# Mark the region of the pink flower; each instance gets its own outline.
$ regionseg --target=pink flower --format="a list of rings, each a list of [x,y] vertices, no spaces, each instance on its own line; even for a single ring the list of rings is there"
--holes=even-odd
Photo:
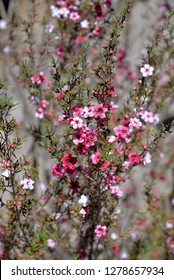
[[[72,12],[71,14],[70,12],[69,18],[74,21],[77,21],[80,17],[81,16],[77,13],[79,12]]]
[[[128,157],[131,164],[133,164],[137,163],[137,164],[142,162],[140,154],[139,154],[135,152],[130,152],[132,153],[129,153]]]
[[[95,231],[94,231],[97,236],[97,237],[101,237],[106,235],[106,226],[97,225],[95,229]]]
[[[73,190],[73,192],[80,192],[82,188],[80,186],[78,181],[76,180],[74,181],[72,181],[69,186],[69,188]]]
[[[83,133],[79,130],[78,132],[77,130],[77,132],[73,134],[73,142],[75,145],[79,145],[79,144],[84,142],[85,134]]]
[[[141,117],[144,121],[145,122],[153,123],[154,121],[154,117],[152,112],[146,111],[142,113],[141,112]]]
[[[110,165],[110,161],[109,163],[106,159],[100,166],[100,170],[107,170],[107,169]]]
[[[40,104],[42,108],[46,108],[49,104],[50,103],[46,100],[45,99],[41,100]]]
[[[110,188],[110,185],[115,183],[116,181],[115,175],[110,174],[106,174],[108,175],[106,179],[107,184]]]
[[[41,71],[40,70],[39,75],[36,74],[33,76],[31,78],[32,83],[36,86],[40,86],[38,85],[45,83],[47,79],[43,72]]]
[[[97,152],[92,154],[91,157],[92,162],[93,164],[97,164],[101,159],[101,155],[99,151],[97,151]]]
[[[119,51],[121,51],[117,54],[116,59],[116,61],[122,61],[124,59],[125,55],[125,48],[120,48]]]
[[[108,7],[111,7],[112,5],[112,4],[111,0],[104,0],[104,4]]]
[[[113,129],[115,133],[116,137],[117,142],[118,141],[122,141],[123,140],[127,142],[128,142],[128,136],[129,138],[131,134],[129,129],[125,126],[121,125],[117,126],[119,127],[114,127],[114,129]]]
[[[64,114],[63,114],[58,117],[58,121],[63,121],[65,119],[66,115]]]
[[[74,117],[70,123],[70,125],[74,128],[72,129],[77,129],[82,127],[83,123],[83,120],[82,119],[78,117]]]
[[[139,129],[142,125],[142,121],[141,123],[139,119],[135,117],[136,118],[130,118],[129,128],[130,127],[131,128],[135,128]]]
[[[93,107],[85,107],[83,110],[83,116],[84,118],[93,117],[94,116],[94,112]]]
[[[64,168],[72,170],[75,169],[75,165],[77,161],[77,158],[72,156],[71,153],[70,153],[66,154],[66,155],[62,157],[62,161],[63,165]]]
[[[95,36],[99,36],[101,34],[102,28],[98,26],[96,26],[94,30],[92,32]]]
[[[75,106],[75,107],[72,108],[73,112],[73,117],[82,116],[83,114],[83,109]]]
[[[105,15],[100,4],[98,2],[95,6],[95,17],[100,18],[106,17],[105,16]]]
[[[118,186],[111,186],[110,189],[111,189],[111,193],[114,194],[115,194],[119,197],[120,197],[124,194],[123,193]]]
[[[99,118],[104,119],[106,117],[105,113],[109,110],[107,108],[103,107],[103,104],[101,104],[94,106],[94,107],[93,111],[94,109],[94,117],[101,117]]]
[[[52,173],[54,176],[61,177],[63,175],[64,169],[62,167],[61,168],[59,164],[53,164],[52,167]]]
[[[41,119],[44,117],[44,112],[43,107],[42,109],[41,107],[37,109],[35,113],[35,117]]]

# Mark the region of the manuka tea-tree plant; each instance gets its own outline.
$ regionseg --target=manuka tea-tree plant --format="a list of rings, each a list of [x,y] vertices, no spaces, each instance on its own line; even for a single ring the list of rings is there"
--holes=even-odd
[[[171,100],[173,92],[173,62],[172,58],[173,48],[171,41],[173,31],[172,10],[166,14],[165,22],[157,28],[153,41],[147,46],[147,50],[136,72],[130,70],[125,58],[125,48],[121,47],[119,41],[124,29],[124,25],[131,11],[132,5],[129,1],[121,14],[115,17],[112,1],[81,1],[57,1],[50,6],[51,16],[49,23],[45,19],[43,24],[47,31],[39,48],[35,43],[34,30],[37,8],[34,4],[30,19],[22,23],[25,33],[27,46],[21,60],[21,53],[15,53],[19,72],[18,81],[28,92],[28,100],[35,109],[36,125],[30,127],[29,132],[40,149],[46,150],[52,162],[49,166],[50,175],[48,180],[40,186],[37,180],[39,167],[36,158],[34,165],[27,159],[16,159],[15,151],[20,145],[20,138],[10,140],[8,134],[9,122],[7,116],[12,106],[2,107],[1,143],[2,149],[2,194],[1,199],[3,207],[8,210],[4,215],[2,257],[7,258],[37,259],[42,258],[100,259],[139,258],[168,258],[171,248],[172,238],[165,230],[166,214],[161,208],[160,199],[152,191],[153,181],[150,177],[144,189],[146,202],[146,208],[135,214],[127,229],[123,227],[123,215],[118,213],[118,207],[126,207],[124,200],[124,184],[136,166],[142,168],[153,161],[153,157],[158,150],[159,140],[171,132],[172,123],[166,125],[161,123],[159,115],[160,111]],[[154,245],[155,251],[145,251],[145,247],[150,248],[154,241],[143,237],[143,232],[156,232],[157,238],[163,242]],[[11,119],[12,124],[9,132],[15,131],[15,120]],[[4,192],[9,192],[11,196],[5,203]],[[138,229],[141,224],[148,224],[148,230],[142,227],[142,231]],[[121,104],[120,95],[123,91],[126,97]],[[36,194],[39,186],[42,190],[41,195]],[[164,30],[168,30],[171,36],[166,36]],[[138,232],[138,237],[132,238],[134,232]],[[124,254],[125,243],[128,253]],[[163,77],[167,75],[167,79],[163,83]],[[122,72],[123,79],[119,81]],[[150,223],[153,219],[155,226]]]

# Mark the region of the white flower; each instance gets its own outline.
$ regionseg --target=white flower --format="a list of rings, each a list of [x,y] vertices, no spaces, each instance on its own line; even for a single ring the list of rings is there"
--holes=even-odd
[[[34,185],[34,181],[28,178],[24,178],[24,179],[20,181],[21,185],[23,185],[23,189],[28,189],[33,190],[34,188],[33,183]]]
[[[155,125],[159,123],[160,119],[158,114],[155,114],[154,117],[154,123]]]
[[[129,257],[129,256],[128,252],[124,251],[123,251],[120,256],[121,259],[128,259]]]
[[[53,24],[47,24],[45,28],[46,32],[48,33],[52,33],[55,27]]]
[[[54,216],[56,221],[58,221],[62,215],[62,214],[58,212],[54,214],[56,215]]]
[[[109,143],[113,143],[115,141],[116,137],[112,135],[107,138],[107,139]]]
[[[50,10],[51,8],[52,16],[53,17],[55,17],[60,18],[59,9],[53,5],[51,5]]]
[[[70,12],[66,7],[63,7],[59,9],[59,14],[65,18],[67,18]]]
[[[150,163],[152,159],[152,157],[150,153],[148,152],[147,152],[144,158],[143,164],[146,165]]]
[[[172,222],[166,222],[165,228],[166,227],[167,229],[171,229],[174,228],[174,226]]]
[[[88,198],[87,196],[83,195],[81,195],[80,200],[79,198],[78,203],[83,205],[85,208],[87,206]]]
[[[80,22],[82,23],[80,23],[82,28],[88,28],[89,27],[89,23],[88,20],[84,19],[84,20]]]
[[[2,174],[3,177],[8,178],[10,177],[10,170],[8,169],[6,169]]]
[[[52,239],[48,239],[47,241],[47,245],[50,249],[54,249],[56,245],[56,241]]]
[[[114,214],[115,215],[119,215],[121,213],[121,209],[119,207],[115,209]]]
[[[10,53],[11,51],[11,47],[10,46],[6,46],[3,48],[3,52],[6,53]]]
[[[122,165],[125,169],[128,169],[131,165],[132,164],[128,161],[124,161]]]
[[[150,66],[149,64],[145,64],[140,70],[141,74],[142,72],[143,77],[152,76],[153,75],[154,67]]]
[[[7,27],[7,22],[4,20],[0,20],[0,28],[1,30],[5,30]]]
[[[40,186],[42,193],[45,193],[47,191],[48,187],[47,185],[41,182],[40,185]]]
[[[123,193],[118,186],[111,186],[110,189],[111,189],[111,193],[114,194],[115,194],[119,197],[120,197],[124,194]]]
[[[86,215],[86,212],[84,208],[83,207],[80,211],[80,214],[85,215]]]
[[[117,234],[113,232],[114,233],[110,233],[112,234],[110,235],[112,240],[116,240],[118,237],[118,235]]]

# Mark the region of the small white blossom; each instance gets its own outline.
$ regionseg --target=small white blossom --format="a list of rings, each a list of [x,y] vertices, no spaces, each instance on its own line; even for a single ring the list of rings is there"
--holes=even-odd
[[[3,52],[6,53],[10,53],[11,51],[11,50],[10,46],[6,46],[3,48]]]
[[[7,27],[7,22],[4,20],[0,20],[0,28],[1,30],[5,30]]]
[[[166,222],[165,227],[168,229],[173,229],[174,228],[174,224],[171,222]]]
[[[144,158],[143,164],[146,165],[150,163],[151,163],[152,157],[150,153],[148,152],[147,152]]]
[[[8,169],[6,169],[2,174],[3,177],[8,178],[10,177],[10,170]]]
[[[52,33],[55,27],[53,24],[47,24],[45,28],[46,32],[48,33]]]
[[[41,182],[40,185],[40,186],[42,193],[45,193],[47,191],[48,187],[47,185]]]
[[[119,207],[115,209],[114,214],[115,215],[119,215],[121,213],[121,209]]]
[[[33,190],[34,188],[33,183],[34,185],[34,181],[28,178],[25,178],[19,182],[21,183],[19,184],[23,185],[23,189],[28,189]]]
[[[88,28],[89,27],[89,23],[88,20],[85,19],[80,23],[82,28]]]
[[[159,123],[160,119],[158,114],[155,114],[154,117],[154,123],[155,125]]]
[[[129,256],[128,252],[124,251],[123,251],[120,256],[121,259],[128,259],[129,257]]]
[[[60,18],[59,9],[53,5],[51,5],[50,10],[51,8],[52,16],[53,17],[55,17]]]
[[[122,165],[125,169],[128,169],[131,165],[132,164],[128,161],[124,161]]]
[[[84,208],[83,207],[80,211],[80,214],[85,215],[86,215],[86,212]]]
[[[154,67],[153,67],[148,64],[144,64],[144,65],[140,70],[141,74],[142,72],[143,77],[152,76],[153,75]]]
[[[118,237],[118,235],[117,234],[113,232],[114,233],[110,233],[112,234],[110,235],[112,240],[116,240]]]
[[[52,239],[48,239],[47,241],[47,245],[50,249],[54,249],[56,245],[56,241]]]
[[[79,198],[78,203],[84,205],[82,206],[86,207],[88,202],[88,197],[84,195],[81,195],[80,200]]]
[[[58,221],[62,215],[62,214],[58,212],[56,213],[55,213],[54,217],[56,221]]]
[[[115,141],[116,137],[112,135],[108,137],[107,140],[109,143],[113,143]]]
[[[65,18],[67,18],[70,12],[66,7],[63,7],[59,9],[59,14]]]

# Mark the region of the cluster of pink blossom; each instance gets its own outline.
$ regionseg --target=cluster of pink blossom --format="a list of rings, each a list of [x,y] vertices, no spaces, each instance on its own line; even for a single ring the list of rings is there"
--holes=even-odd
[[[35,113],[35,117],[41,119],[43,118],[46,113],[46,109],[49,104],[50,103],[46,100],[44,99],[40,101],[40,107],[38,107]]]
[[[31,77],[31,80],[34,86],[35,85],[37,87],[42,84],[46,82],[47,80],[47,79],[43,72],[41,71],[40,70],[39,74],[35,74],[35,75]]]
[[[73,22],[72,31],[74,30],[75,32],[79,31],[75,37],[74,34],[66,34],[63,35],[58,33],[56,37],[57,42],[56,53],[59,58],[63,60],[66,55],[66,48],[70,48],[66,45],[65,40],[69,44],[68,42],[73,40],[75,44],[74,43],[73,50],[78,45],[87,39],[90,35],[97,36],[101,35],[105,28],[103,24],[103,19],[106,17],[108,10],[111,10],[112,3],[110,0],[102,1],[103,3],[96,2],[90,1],[85,2],[76,0],[77,1],[70,1],[66,0],[64,1],[56,1],[55,4],[50,6],[51,13],[52,17],[58,19],[57,23],[66,22],[70,24]],[[54,24],[50,23],[46,25],[46,32],[51,33],[56,29]],[[92,13],[92,17],[90,16]]]
[[[76,145],[78,145],[78,150],[80,154],[86,154],[88,149],[93,146],[94,146],[94,144],[97,140],[97,132],[91,129],[85,124],[81,127],[81,128],[77,130],[78,131],[72,134],[73,139],[73,143]]]
[[[88,28],[89,24],[88,20],[84,18],[83,13],[84,15],[84,11],[82,12],[81,8],[81,4],[84,4],[77,0],[73,1],[64,0],[66,1],[56,1],[55,5],[51,5],[50,9],[51,9],[52,18],[53,17],[55,17],[59,19],[69,19],[73,21],[80,21],[81,19],[81,27],[84,28]],[[95,18],[98,19],[105,17],[105,13],[103,9],[101,4],[99,2],[97,3],[93,3],[92,0],[89,4],[89,7],[93,13]],[[104,0],[104,8],[110,8],[112,4],[113,3],[109,0]]]

